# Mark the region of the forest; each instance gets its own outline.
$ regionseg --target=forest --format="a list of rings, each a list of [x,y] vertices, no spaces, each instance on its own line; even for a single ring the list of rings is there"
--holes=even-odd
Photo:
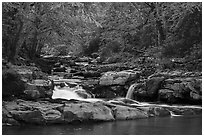
[[[176,119],[172,117],[202,115],[202,2],[2,2],[2,120],[4,125],[16,125],[35,124],[39,125],[56,124],[64,124],[77,123],[95,121],[108,121],[138,119],[153,117],[169,117],[169,121],[173,126],[166,127],[167,133],[174,133],[169,130],[169,127],[176,129],[175,124]],[[192,124],[193,129],[197,129],[201,134],[202,128],[201,123],[198,127]],[[14,133],[6,128],[2,131],[6,134]],[[184,125],[183,129],[184,133],[195,130],[187,130]],[[16,133],[20,133],[25,134],[24,129],[21,131],[17,129]],[[76,135],[80,133],[79,129],[73,130]],[[52,131],[49,128],[48,132],[56,134],[56,130]],[[158,128],[154,122],[152,127]],[[114,122],[112,129],[117,127]],[[104,135],[104,132],[99,129],[100,133]],[[129,130],[129,125],[127,121],[127,130]],[[188,122],[187,125],[189,125],[195,122]],[[28,134],[34,134],[34,130]],[[45,134],[44,130],[39,134]],[[134,128],[134,133],[138,128]],[[35,130],[37,132],[41,127]]]
[[[156,64],[162,67],[170,65],[172,61],[180,61],[184,64],[190,64],[185,67],[193,70],[197,69],[201,70],[201,58],[202,54],[201,50],[202,40],[202,3],[180,2],[173,3],[157,2],[123,2],[119,3],[113,2],[70,2],[66,3],[54,2],[13,2],[4,2],[2,5],[2,47],[3,59],[15,64],[21,59],[35,63],[36,59],[46,55],[53,55],[57,56],[61,55],[82,56],[86,56],[93,57],[93,53],[99,55],[101,62],[115,63],[116,62],[132,62],[141,56],[147,56]],[[195,62],[196,66],[190,63]]]

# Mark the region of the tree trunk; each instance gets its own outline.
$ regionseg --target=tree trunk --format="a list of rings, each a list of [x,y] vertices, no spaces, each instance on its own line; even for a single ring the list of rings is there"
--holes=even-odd
[[[11,48],[9,48],[10,52],[8,55],[8,59],[10,62],[15,63],[17,55],[17,49],[19,45],[19,40],[21,36],[21,32],[23,28],[23,21],[22,23],[21,19],[19,19],[19,23],[17,33],[16,33],[13,41],[11,40],[13,42],[11,42],[9,47]]]
[[[156,10],[154,14],[156,21],[157,36],[158,41],[157,39],[158,44],[156,45],[161,46],[163,45],[163,40],[165,40],[165,34],[163,28],[162,20],[160,18],[159,11],[160,13],[159,9],[159,5],[156,1],[155,8]]]

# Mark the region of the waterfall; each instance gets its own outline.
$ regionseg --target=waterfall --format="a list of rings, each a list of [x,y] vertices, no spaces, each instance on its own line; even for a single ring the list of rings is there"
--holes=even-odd
[[[135,88],[137,84],[132,84],[129,88],[127,93],[126,96],[127,99],[132,99],[133,97],[133,93]]]
[[[55,86],[53,92],[52,99],[64,99],[68,100],[73,99],[83,101],[91,102],[104,101],[100,99],[90,98],[84,98],[78,95],[78,93],[76,91],[79,89],[77,88],[71,88],[64,86],[66,87],[60,88]]]
[[[66,100],[75,99],[82,99],[78,94],[74,92],[74,89],[67,87],[59,88],[55,86],[53,92],[52,99],[68,99]]]

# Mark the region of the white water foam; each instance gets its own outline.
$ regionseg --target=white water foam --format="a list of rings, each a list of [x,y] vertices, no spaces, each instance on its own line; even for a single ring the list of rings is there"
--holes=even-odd
[[[53,92],[52,99],[64,99],[69,100],[73,99],[83,101],[91,102],[104,101],[100,99],[90,98],[83,98],[78,95],[75,91],[77,90],[76,88],[72,88],[66,87],[60,88],[55,86]]]
[[[129,88],[127,93],[126,96],[127,99],[132,99],[133,94],[136,84],[132,84]]]
[[[131,96],[132,92],[134,89],[134,85],[135,84],[131,85],[128,91],[126,98],[120,98],[107,101],[107,102],[112,103],[126,104],[132,106],[138,107],[141,106],[146,107],[150,106],[157,107],[176,108],[195,108],[202,109],[202,107],[201,106],[197,106],[189,105],[188,106],[176,105],[158,104],[152,104],[145,102],[140,102],[133,100],[129,98]],[[52,99],[64,99],[69,100],[73,99],[81,101],[92,102],[99,102],[97,101],[105,102],[101,99],[91,98],[83,98],[74,91],[81,90],[80,88],[70,88],[66,86],[62,88],[58,87],[55,86],[53,92]],[[170,112],[172,116],[178,116],[172,112]],[[127,103],[128,102],[130,103]]]

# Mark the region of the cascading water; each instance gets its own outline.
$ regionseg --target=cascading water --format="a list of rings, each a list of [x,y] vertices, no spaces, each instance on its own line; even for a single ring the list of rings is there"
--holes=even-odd
[[[133,93],[136,86],[136,84],[132,84],[129,88],[127,94],[126,95],[126,99],[132,99],[133,97]]]
[[[92,98],[84,98],[80,96],[75,92],[79,90],[80,89],[75,88],[71,88],[66,86],[62,88],[56,87],[55,85],[53,92],[52,99],[64,99],[69,100],[73,99],[77,100],[91,102],[102,101],[104,100]]]
[[[66,100],[75,99],[83,99],[76,93],[72,91],[75,91],[71,88],[67,87],[59,88],[55,86],[53,92],[52,99],[68,99]]]
[[[136,106],[134,107],[143,106],[145,107],[146,106],[150,107],[148,106],[160,107],[167,108],[167,109],[170,113],[171,117],[175,117],[182,116],[184,115],[180,115],[179,113],[179,115],[174,113],[174,112],[169,110],[168,108],[195,108],[202,109],[202,107],[198,106],[188,106],[176,105],[170,106],[172,105],[162,104],[154,104],[150,103],[152,104],[145,102],[139,102],[134,100],[134,103],[130,104],[130,106]],[[126,95],[126,99],[131,100],[133,99],[133,94],[135,90],[136,85],[137,86],[136,82],[135,84],[132,84],[129,88]]]
[[[166,108],[170,113],[171,117],[179,116],[183,116],[181,115],[176,114],[170,110],[172,109],[170,108],[197,108],[202,109],[202,107],[198,106],[191,106],[173,105],[175,106],[164,104],[155,104],[144,102],[139,102],[135,100],[132,100],[134,91],[137,84],[132,84],[129,88],[127,94],[126,93],[126,98],[118,98],[107,101],[101,100],[103,99],[89,98],[85,98],[79,95],[77,91],[82,90],[84,89],[77,87],[71,88],[67,85],[64,87],[59,87],[55,86],[53,92],[52,99],[64,99],[69,100],[73,99],[81,101],[92,102],[98,102],[96,101],[111,103],[111,104],[122,105],[133,107],[142,107],[140,106],[147,107],[151,107],[149,106],[155,107],[159,107]]]

